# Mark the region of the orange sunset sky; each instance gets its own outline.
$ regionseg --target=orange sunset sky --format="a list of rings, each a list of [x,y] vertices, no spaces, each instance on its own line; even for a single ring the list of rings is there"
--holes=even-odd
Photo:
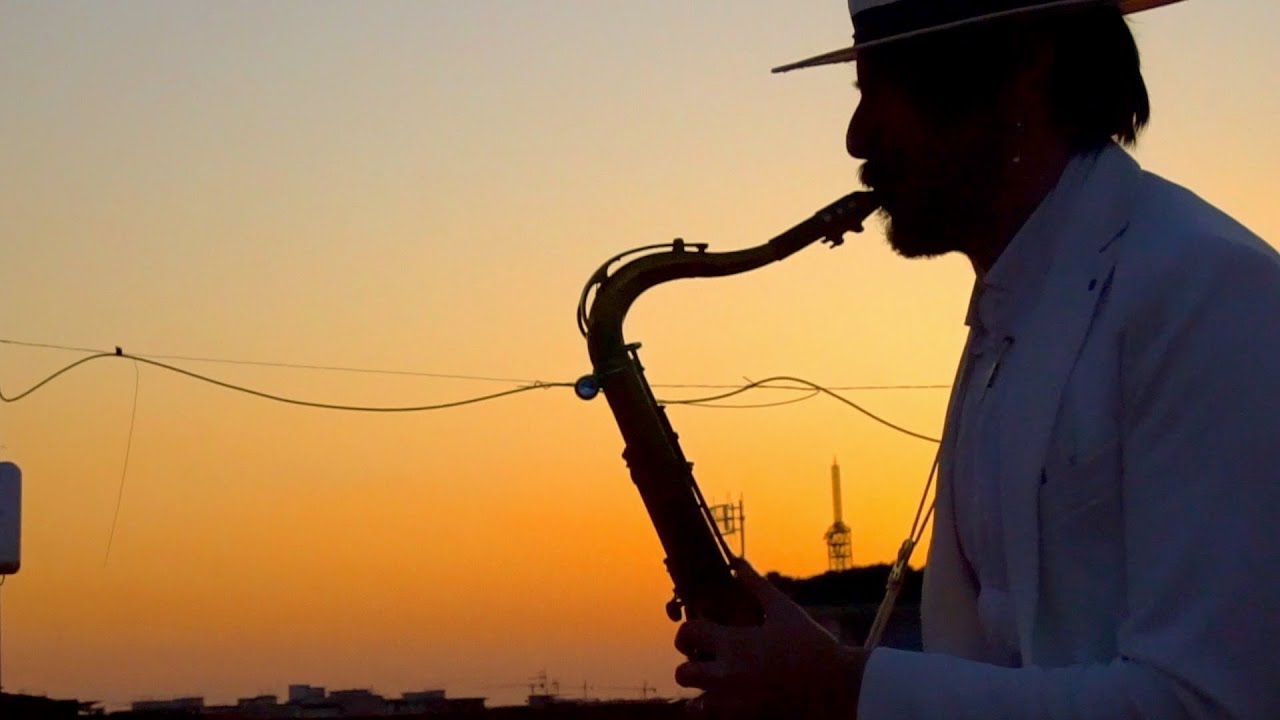
[[[420,405],[497,392],[525,381],[568,382],[591,369],[573,317],[580,288],[600,261],[626,248],[682,237],[724,250],[758,244],[856,186],[856,163],[843,154],[844,127],[857,99],[849,66],[770,76],[769,67],[848,43],[849,25],[843,1],[432,0],[428,2],[0,2],[0,339],[174,355],[506,378],[502,381],[364,374],[183,361],[174,364],[263,390],[334,403]],[[408,415],[364,415],[284,406],[115,359],[87,364],[19,402],[0,406],[0,454],[25,470],[23,569],[3,586],[4,689],[101,700],[113,708],[134,699],[197,693],[219,703],[301,682],[391,692],[435,687],[515,703],[539,669],[571,688],[653,686],[674,695],[674,629],[661,610],[671,591],[654,534],[620,458],[621,442],[607,406],[553,387],[464,408]],[[668,285],[643,296],[628,322],[654,384],[732,384],[783,373],[830,385],[950,383],[973,273],[961,257],[911,263],[892,256],[876,227],[836,251],[815,246],[780,265],[733,278]],[[876,425],[829,398],[749,411],[676,406],[669,413],[710,499],[745,497],[749,556],[760,569],[807,576],[826,569],[822,533],[830,522],[829,462],[839,456],[856,563],[889,562],[909,525],[934,448]],[[1274,243],[1280,240],[1276,171],[1280,166],[1280,6],[1273,0],[1196,0],[1134,17],[1155,113],[1136,156],[1149,168],[1189,186]],[[863,390],[848,397],[925,435],[939,433],[946,390]],[[0,344],[0,387],[10,396],[79,357],[77,353]],[[138,377],[136,421],[113,545],[107,555]],[[763,390],[734,400],[759,403],[790,396]],[[706,391],[658,388],[669,399]]]

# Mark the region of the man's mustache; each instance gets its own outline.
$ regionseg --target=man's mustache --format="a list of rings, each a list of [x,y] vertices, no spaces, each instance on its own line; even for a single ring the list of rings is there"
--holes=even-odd
[[[872,161],[868,161],[863,163],[858,172],[858,176],[861,183],[868,188],[874,190],[882,183],[884,179],[881,167],[878,163]]]

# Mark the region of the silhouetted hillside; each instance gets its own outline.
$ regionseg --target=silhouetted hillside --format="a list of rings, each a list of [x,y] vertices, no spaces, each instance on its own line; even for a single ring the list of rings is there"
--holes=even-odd
[[[769,580],[800,604],[806,606],[822,606],[864,604],[879,604],[884,595],[891,565],[880,564],[836,572],[828,572],[808,578],[793,578],[772,572],[767,575]],[[920,601],[922,572],[908,568],[904,575],[903,586],[897,602],[901,605],[918,605]]]
[[[861,645],[865,640],[883,598],[890,569],[890,565],[875,565],[838,572],[829,572],[807,578],[793,578],[776,573],[768,573],[767,578],[809,612],[817,620],[846,644]],[[921,650],[921,639],[919,606],[921,594],[922,572],[908,569],[904,575],[903,585],[880,644],[884,646],[908,650]]]
[[[77,720],[88,717],[101,717],[103,712],[96,702],[84,702],[72,699],[62,700],[39,696],[0,692],[0,720]]]

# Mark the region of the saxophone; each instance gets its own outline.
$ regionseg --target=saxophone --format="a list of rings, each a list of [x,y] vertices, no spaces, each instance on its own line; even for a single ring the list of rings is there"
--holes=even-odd
[[[764,619],[755,599],[734,579],[729,562],[733,557],[694,478],[691,463],[684,457],[676,434],[646,380],[638,354],[639,344],[625,342],[621,328],[627,311],[639,295],[653,286],[676,279],[725,276],[747,272],[785,258],[820,239],[834,247],[842,245],[844,232],[861,232],[863,223],[879,206],[872,193],[858,191],[839,199],[796,226],[759,246],[728,252],[707,252],[707,245],[676,240],[670,243],[641,247],[610,258],[589,278],[578,305],[578,324],[588,346],[593,372],[574,383],[577,396],[587,401],[603,391],[625,442],[624,458],[666,555],[665,566],[674,584],[674,595],[665,608],[671,620],[702,618],[728,625],[757,625]],[[624,264],[610,271],[616,263],[635,255]]]

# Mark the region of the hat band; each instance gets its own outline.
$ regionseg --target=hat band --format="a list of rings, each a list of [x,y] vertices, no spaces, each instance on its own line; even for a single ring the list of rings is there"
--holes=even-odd
[[[945,3],[934,0],[899,0],[857,11],[852,16],[855,40],[859,45],[900,35],[962,22],[986,16],[1010,13],[1042,6],[1062,5],[1051,0],[951,0]]]

